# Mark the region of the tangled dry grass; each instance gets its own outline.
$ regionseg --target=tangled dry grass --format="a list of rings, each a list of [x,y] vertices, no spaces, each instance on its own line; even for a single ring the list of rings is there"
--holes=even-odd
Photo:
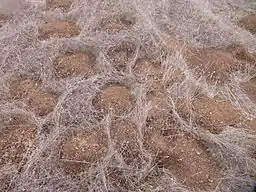
[[[254,1],[241,0],[171,0],[45,0],[1,0],[0,5],[0,186],[0,191],[25,192],[87,191],[118,192],[124,191],[149,192],[175,192],[198,191],[231,192],[248,192],[256,181],[256,72],[256,13]]]

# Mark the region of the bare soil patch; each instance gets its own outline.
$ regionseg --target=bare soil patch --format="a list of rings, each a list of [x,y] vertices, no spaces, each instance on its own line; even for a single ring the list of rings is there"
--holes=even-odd
[[[6,165],[10,165],[21,166],[26,161],[26,157],[30,154],[32,150],[35,146],[36,128],[35,124],[31,122],[30,122],[24,117],[16,115],[12,115],[11,117],[1,119],[0,126],[0,157],[1,155],[0,164],[0,168],[1,168]]]
[[[62,8],[60,9],[68,10],[71,6],[73,2],[73,0],[46,0],[46,5],[47,9]]]
[[[4,14],[0,13],[0,29],[8,20],[9,18],[10,17]]]
[[[133,107],[135,101],[131,91],[129,88],[119,84],[110,84],[108,85],[107,85],[102,88],[102,92],[97,95],[93,102],[93,104],[97,110],[98,109],[101,113],[105,114],[109,112],[111,110],[116,115],[123,115],[129,112]]]
[[[25,102],[31,110],[33,110],[36,115],[40,116],[44,116],[53,111],[57,103],[58,98],[57,94],[54,93],[49,91],[42,90],[39,85],[40,82],[35,81],[34,79],[28,78],[19,78],[11,82],[10,87],[10,94],[13,99],[21,99],[25,101]]]
[[[247,15],[240,19],[238,23],[239,26],[247,30],[253,34],[256,34],[256,14],[250,14],[248,15]]]
[[[39,39],[43,40],[51,38],[67,38],[79,35],[80,33],[80,29],[74,22],[70,21],[58,20],[53,21],[47,22],[41,25],[38,30],[39,35]]]
[[[139,157],[140,151],[138,142],[138,138],[139,134],[136,125],[131,122],[130,121],[121,119],[122,120],[118,120],[114,121],[110,129],[110,134],[113,141],[114,142],[118,152],[122,155],[124,162],[129,165],[133,165],[138,166],[139,164]]]
[[[76,131],[67,137],[62,143],[60,149],[60,156],[59,163],[60,167],[64,169],[66,173],[75,174],[80,173],[80,172],[88,170],[89,167],[96,165],[104,158],[108,151],[108,142],[107,137],[103,132],[98,131],[79,130],[81,131]]]
[[[222,172],[212,157],[207,153],[205,148],[196,140],[190,137],[183,135],[176,136],[171,138],[163,137],[159,132],[155,131],[149,135],[148,140],[146,145],[151,152],[156,155],[156,162],[158,166],[163,167],[170,170],[175,176],[178,180],[189,188],[193,190],[205,190],[214,189],[218,183],[218,179],[221,179]]]
[[[129,64],[131,62],[135,55],[135,49],[136,51],[135,45],[134,45],[130,43],[124,43],[118,46],[112,47],[111,47],[108,51],[107,55],[109,60],[114,68],[118,71],[126,71]]]
[[[113,15],[109,17],[102,20],[99,27],[100,29],[101,30],[109,32],[118,32],[122,30],[129,29],[131,29],[134,24],[136,23],[136,18],[131,14],[133,13],[124,13],[120,15]]]
[[[256,78],[254,78],[246,82],[241,83],[240,87],[241,85],[241,87],[245,92],[251,100],[252,102],[256,103]]]
[[[191,106],[189,106],[184,102],[180,101],[177,105],[177,109],[180,115],[188,121],[189,121],[190,118],[203,128],[213,133],[218,133],[222,131],[225,127],[226,126],[232,126],[242,121],[242,115],[240,111],[233,106],[232,105],[229,101],[223,100],[216,98],[209,98],[204,96],[200,96],[200,97],[193,100],[191,104]]]
[[[87,77],[96,73],[100,69],[97,69],[96,62],[96,57],[91,53],[84,53],[81,52],[77,53],[67,53],[57,58],[54,63],[55,71],[56,76],[60,78],[65,78],[69,77],[82,75]]]

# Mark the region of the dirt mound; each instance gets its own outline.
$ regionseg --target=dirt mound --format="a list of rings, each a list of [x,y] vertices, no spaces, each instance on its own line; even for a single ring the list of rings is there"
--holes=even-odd
[[[108,151],[108,143],[106,135],[99,131],[94,131],[80,130],[82,131],[77,131],[65,139],[62,143],[60,149],[60,167],[64,169],[68,173],[75,174],[80,172],[85,171],[90,167],[97,164],[99,162],[104,158]]]
[[[240,87],[241,85],[241,87],[245,92],[245,94],[246,92],[248,96],[255,104],[256,102],[256,78],[254,78],[249,81],[241,83]]]
[[[138,141],[138,131],[136,125],[126,120],[116,120],[112,125],[110,129],[110,135],[118,151],[122,156],[125,163],[129,165],[134,164],[132,165],[138,166],[139,164],[138,160],[140,152]]]
[[[218,179],[220,179],[222,174],[221,169],[217,166],[215,162],[212,158],[206,151],[203,146],[194,139],[190,137],[183,135],[172,137],[172,139],[164,137],[158,132],[152,132],[149,137],[146,145],[149,150],[156,156],[156,162],[158,166],[163,167],[170,170],[179,181],[184,184],[189,188],[195,190],[201,189],[203,190],[214,189],[218,183]]]
[[[71,6],[73,2],[73,0],[46,0],[46,5],[47,9],[62,8],[60,9],[68,10]]]
[[[208,130],[213,133],[217,133],[221,132],[224,128],[226,126],[232,126],[235,124],[239,123],[242,119],[242,115],[240,111],[233,106],[232,105],[229,101],[223,100],[216,98],[209,98],[204,96],[200,96],[192,101],[191,106],[187,106],[186,102],[181,101],[177,103],[177,109],[180,115],[188,121],[189,121],[191,117],[192,119],[196,124],[201,126],[205,129]]]
[[[60,78],[65,78],[75,76],[82,75],[87,77],[96,73],[98,70],[96,66],[96,58],[92,53],[86,52],[88,53],[67,53],[57,58],[54,63],[55,71],[56,76]]]
[[[35,124],[32,123],[25,119],[24,117],[16,115],[12,115],[11,117],[1,119],[0,124],[0,157],[1,155],[0,164],[0,168],[1,168],[6,165],[14,165],[22,168],[21,164],[25,162],[27,158],[26,158],[35,146],[36,128]]]
[[[93,102],[94,105],[96,109],[98,109],[101,113],[105,114],[112,110],[112,112],[116,115],[123,115],[131,110],[134,104],[134,98],[130,89],[129,88],[122,85],[116,84],[111,84],[103,87],[102,92],[97,95]]]
[[[58,20],[53,21],[47,22],[41,25],[38,30],[39,35],[38,37],[43,40],[51,38],[67,38],[79,35],[80,33],[80,29],[74,22],[70,21]]]
[[[107,55],[108,58],[114,68],[119,71],[126,71],[128,67],[128,65],[132,60],[135,55],[135,49],[136,51],[135,45],[134,45],[130,43],[124,43],[118,46],[112,47],[111,47],[108,52]]]
[[[246,16],[245,16],[239,20],[238,25],[243,28],[247,30],[253,34],[256,34],[256,14],[250,14]]]
[[[44,116],[51,112],[55,107],[57,103],[57,99],[58,97],[55,93],[47,91],[41,89],[38,83],[40,83],[30,78],[19,78],[11,82],[10,87],[10,94],[13,99],[20,99],[24,100],[28,107],[32,110],[33,110],[36,115],[40,116]]]
[[[109,32],[118,32],[125,29],[130,29],[136,22],[136,18],[131,14],[133,13],[123,13],[125,14],[117,15],[113,15],[109,17],[102,20],[99,27],[99,30],[101,30]]]
[[[4,14],[0,13],[0,29],[8,20],[9,18],[10,17]]]

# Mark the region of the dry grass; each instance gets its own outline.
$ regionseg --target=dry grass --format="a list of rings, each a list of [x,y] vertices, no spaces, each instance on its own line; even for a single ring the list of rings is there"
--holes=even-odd
[[[106,191],[117,192],[122,191],[151,192],[161,191],[172,192],[196,191],[235,192],[247,192],[256,180],[256,137],[255,120],[256,109],[255,96],[256,46],[254,10],[250,2],[243,0],[231,0],[227,1],[215,0],[206,1],[198,0],[175,1],[161,0],[101,0],[77,0],[71,1],[45,0],[1,0],[0,5],[0,146],[2,156],[0,160],[0,191],[31,191],[35,192],[76,191]]]

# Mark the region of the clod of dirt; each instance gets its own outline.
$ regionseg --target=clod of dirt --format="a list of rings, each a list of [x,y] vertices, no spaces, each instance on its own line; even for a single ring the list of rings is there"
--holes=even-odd
[[[123,71],[127,70],[128,65],[132,60],[135,55],[135,51],[136,49],[134,45],[129,43],[125,43],[118,46],[110,48],[107,54],[109,60],[114,68],[119,71]]]
[[[125,29],[130,29],[136,22],[136,18],[130,13],[123,13],[125,14],[117,15],[113,15],[107,18],[102,20],[100,24],[100,30],[103,30],[109,32],[118,32]]]
[[[105,114],[112,110],[112,112],[116,115],[123,115],[129,112],[132,108],[134,104],[134,98],[130,89],[129,88],[122,85],[116,84],[111,84],[104,87],[103,88],[101,92],[96,97],[93,102],[94,105],[96,109],[98,109],[101,113]]]
[[[68,53],[64,55],[59,57],[58,57],[54,63],[54,65],[56,72],[56,76],[60,78],[65,78],[69,77],[82,75],[87,77],[94,74],[98,71],[96,65],[96,57],[91,53]]]
[[[196,124],[201,126],[205,129],[208,130],[213,133],[218,133],[222,131],[225,127],[226,126],[231,125],[229,126],[239,123],[242,119],[242,115],[240,111],[233,106],[230,102],[225,100],[221,100],[217,98],[210,98],[203,96],[193,100],[190,107],[187,106],[185,102],[178,102],[177,107],[177,109],[180,115],[188,121],[191,117],[195,122]]]
[[[235,58],[240,61],[248,63],[254,65],[256,65],[256,54],[250,53],[246,50],[244,46],[237,44],[232,44],[227,47],[228,52],[232,53]]]
[[[78,131],[71,136],[68,137],[62,142],[60,150],[60,165],[67,173],[76,174],[86,170],[90,167],[97,164],[104,158],[108,151],[108,143],[107,136],[101,132],[97,131],[93,131],[81,130],[83,131]]]
[[[210,83],[214,83],[221,84],[227,82],[231,73],[236,71],[240,69],[238,61],[234,58],[232,54],[221,50],[213,49],[201,49],[201,50],[194,51],[192,55],[186,57],[186,60],[189,67],[190,68],[195,70],[196,76],[200,77],[203,76]]]
[[[0,13],[0,28],[7,22],[9,17],[7,15],[3,14]]]
[[[250,14],[240,19],[238,23],[239,26],[247,30],[253,34],[256,34],[256,14]]]
[[[36,130],[36,126],[32,123],[27,120],[23,117],[15,115],[14,115],[9,118],[7,119],[8,118],[1,119],[0,126],[0,157],[1,155],[0,162],[0,167],[2,167],[6,165],[14,165],[18,166],[24,163],[25,162],[27,157],[32,150],[35,144]]]
[[[241,83],[241,85],[240,85],[242,89],[246,92],[249,98],[255,103],[256,103],[256,78],[251,79],[250,81]]]
[[[70,21],[58,20],[53,21],[47,22],[40,26],[38,30],[39,35],[39,39],[46,40],[44,39],[55,38],[67,38],[79,35],[80,33],[80,29],[74,22]]]
[[[39,86],[38,82],[32,79],[26,78],[24,79],[18,79],[13,81],[10,85],[10,94],[12,98],[17,99],[24,99],[29,108],[33,110],[36,115],[40,116],[44,116],[51,112],[53,110],[57,103],[57,95],[54,93],[42,90]]]
[[[71,6],[73,2],[73,0],[46,0],[46,5],[47,9],[62,8],[60,9],[68,10]]]
[[[129,165],[133,164],[137,166],[139,165],[138,159],[140,152],[138,141],[138,131],[136,125],[135,125],[129,121],[125,120],[116,120],[112,125],[110,129],[110,135],[113,141],[114,142],[118,152],[122,155],[124,162]]]
[[[145,59],[141,59],[137,60],[134,69],[134,71],[137,76],[143,79],[153,78],[155,80],[160,80],[162,76],[161,64],[160,63],[151,61],[150,59],[144,58]]]
[[[218,179],[220,179],[222,174],[221,169],[217,166],[215,162],[202,146],[194,139],[183,135],[177,136],[171,139],[164,137],[157,132],[153,132],[150,136],[146,145],[150,151],[156,155],[156,161],[158,166],[166,168],[170,170],[179,181],[191,189],[196,190],[200,189],[203,190],[214,189],[218,183]]]

